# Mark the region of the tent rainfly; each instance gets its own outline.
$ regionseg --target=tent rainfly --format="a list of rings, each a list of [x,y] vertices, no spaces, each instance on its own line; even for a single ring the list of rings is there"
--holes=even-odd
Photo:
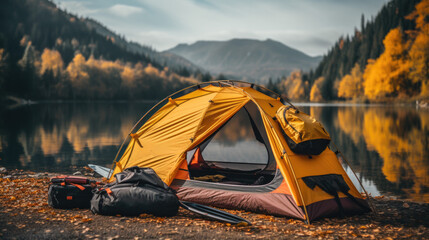
[[[258,85],[237,81],[214,81],[189,87],[171,95],[156,105],[140,119],[123,144],[116,157],[110,175],[110,180],[113,181],[114,175],[126,168],[134,166],[153,168],[164,182],[177,191],[177,195],[181,200],[230,209],[238,209],[280,216],[288,216],[309,222],[322,217],[355,214],[370,211],[369,205],[356,188],[344,170],[339,160],[340,151],[333,152],[330,147],[322,148],[321,154],[313,155],[293,152],[288,144],[288,128],[282,125],[291,125],[294,130],[299,131],[299,136],[314,135],[314,124],[322,125],[309,116],[310,122],[294,128],[286,118],[284,103],[299,112],[289,101],[283,99],[278,95],[274,98],[261,92],[270,91]],[[307,131],[304,126],[309,126]]]

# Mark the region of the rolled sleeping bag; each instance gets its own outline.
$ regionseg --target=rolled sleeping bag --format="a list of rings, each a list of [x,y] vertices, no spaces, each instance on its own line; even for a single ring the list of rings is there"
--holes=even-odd
[[[134,167],[126,169],[122,172],[115,175],[116,181],[96,190],[91,201],[91,211],[98,214],[105,215],[137,216],[144,213],[159,216],[173,216],[177,214],[179,206],[179,201],[173,190],[166,185],[156,174],[151,168],[142,168]]]

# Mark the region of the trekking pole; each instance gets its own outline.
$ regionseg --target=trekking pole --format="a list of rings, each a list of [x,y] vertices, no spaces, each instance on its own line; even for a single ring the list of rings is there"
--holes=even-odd
[[[348,160],[347,160],[343,154],[339,149],[336,144],[332,141],[331,142],[334,146],[335,147],[337,152],[340,153],[340,154],[342,158],[350,168],[353,173],[355,177],[358,181],[360,185],[365,193],[368,199],[369,204],[372,210],[373,210],[373,214],[376,216],[378,216],[377,212],[371,199],[371,198],[365,189],[362,183],[353,169],[351,165]]]

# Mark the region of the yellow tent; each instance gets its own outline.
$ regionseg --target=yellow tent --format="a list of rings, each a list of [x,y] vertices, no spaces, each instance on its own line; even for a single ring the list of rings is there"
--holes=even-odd
[[[127,140],[128,144],[126,148],[121,148],[115,160],[111,180],[115,174],[126,168],[134,166],[153,168],[161,179],[176,190],[179,197],[184,200],[221,207],[239,209],[293,217],[308,220],[325,216],[369,211],[368,205],[343,169],[336,154],[328,148],[319,155],[312,156],[296,154],[290,150],[282,133],[281,123],[276,119],[276,111],[284,105],[280,97],[271,97],[257,90],[267,90],[259,86],[236,81],[216,81],[192,86],[168,97],[148,112],[139,122]]]

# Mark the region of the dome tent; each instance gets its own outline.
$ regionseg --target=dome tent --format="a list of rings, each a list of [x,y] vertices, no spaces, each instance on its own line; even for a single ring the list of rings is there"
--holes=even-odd
[[[288,146],[280,123],[276,117],[276,111],[284,105],[280,97],[274,98],[260,92],[265,89],[254,84],[235,81],[215,81],[192,86],[171,95],[159,103],[145,114],[136,125],[116,156],[110,177],[111,181],[116,173],[133,166],[152,168],[164,182],[177,191],[178,197],[182,200],[231,209],[238,209],[282,216],[287,216],[310,221],[321,217],[366,212],[370,210],[367,203],[342,168],[336,153],[328,148],[318,155],[304,155],[293,152]]]

